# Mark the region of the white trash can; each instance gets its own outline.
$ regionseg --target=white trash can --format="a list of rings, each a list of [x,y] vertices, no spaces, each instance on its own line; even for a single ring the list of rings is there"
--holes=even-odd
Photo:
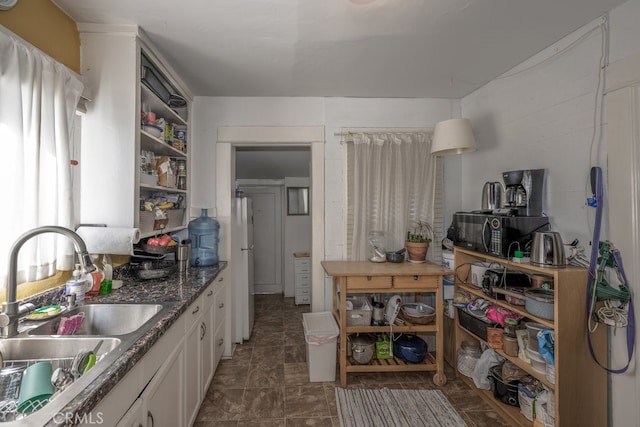
[[[320,382],[335,381],[335,377],[337,357],[337,338],[339,335],[339,328],[331,312],[316,312],[314,313],[303,313],[303,322],[306,345],[306,352],[309,376],[310,382]]]

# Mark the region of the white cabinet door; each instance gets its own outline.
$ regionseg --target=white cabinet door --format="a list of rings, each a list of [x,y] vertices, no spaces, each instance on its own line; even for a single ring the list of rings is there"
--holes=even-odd
[[[226,304],[227,300],[227,293],[228,291],[225,283],[216,290],[213,306],[214,321],[213,322],[215,329],[213,341],[214,353],[213,372],[215,370],[225,350],[226,322],[227,313],[228,309]]]
[[[145,427],[144,408],[144,403],[142,398],[138,398],[125,414],[119,421],[115,427]]]
[[[201,363],[200,345],[201,333],[201,317],[198,317],[197,321],[193,324],[187,333],[185,344],[185,359],[186,363],[185,370],[185,409],[187,417],[188,425],[191,425],[195,419],[200,405],[201,395],[200,391],[201,371],[200,367]]]
[[[203,316],[201,326],[201,352],[202,372],[201,376],[202,394],[202,400],[204,397],[212,380],[215,368],[213,340],[214,328],[214,308],[211,304]],[[213,300],[213,295],[211,297]]]
[[[155,375],[141,396],[144,403],[146,423],[146,427],[181,426],[185,424],[184,407],[184,385],[183,381],[184,377],[183,371],[184,363],[184,345],[179,345],[168,358]]]

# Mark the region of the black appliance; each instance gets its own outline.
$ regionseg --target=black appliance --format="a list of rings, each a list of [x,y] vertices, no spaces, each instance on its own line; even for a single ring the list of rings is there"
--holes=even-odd
[[[533,234],[537,231],[546,231],[550,230],[549,218],[544,216],[515,216],[468,212],[459,212],[453,214],[453,220],[448,232],[447,237],[452,240],[455,246],[504,258],[509,258],[513,256],[515,251],[519,250],[529,254]]]
[[[506,289],[508,288],[512,290],[528,288],[531,286],[529,277],[526,273],[511,271],[506,271],[503,269],[488,269],[483,276],[482,284],[483,292],[490,297],[500,299],[505,299],[504,294],[497,293],[493,292],[493,288],[501,288]]]

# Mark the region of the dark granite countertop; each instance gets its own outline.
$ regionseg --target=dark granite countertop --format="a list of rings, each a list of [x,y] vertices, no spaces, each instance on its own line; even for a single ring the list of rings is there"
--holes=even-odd
[[[163,279],[141,280],[128,277],[127,272],[114,273],[114,278],[119,278],[123,280],[123,286],[107,295],[100,295],[92,299],[89,303],[161,303],[174,302],[175,304],[157,323],[147,330],[106,369],[68,404],[62,409],[64,413],[88,414],[107,394],[134,366],[199,296],[228,264],[221,261],[217,267],[207,267],[191,268],[186,272],[177,272]],[[29,300],[37,305],[59,302],[63,297],[64,286]],[[60,425],[52,420],[45,425]]]

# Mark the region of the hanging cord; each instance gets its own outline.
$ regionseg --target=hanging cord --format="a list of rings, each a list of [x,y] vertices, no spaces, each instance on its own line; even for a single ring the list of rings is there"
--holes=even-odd
[[[591,182],[592,190],[594,194],[593,201],[590,205],[596,207],[596,221],[595,221],[591,255],[586,296],[586,308],[589,324],[591,320],[597,299],[597,273],[596,268],[598,264],[598,258],[600,243],[600,231],[602,218],[603,200],[603,194],[602,171],[600,167],[592,167],[591,172]],[[594,361],[602,368],[608,372],[613,373],[622,373],[626,372],[632,360],[635,343],[635,318],[633,300],[629,294],[627,329],[626,340],[627,338],[627,353],[628,359],[626,364],[623,368],[617,369],[611,369],[603,365],[598,359],[593,348],[591,338],[591,329],[589,325],[586,332],[589,350]],[[623,268],[621,256],[618,250],[614,249],[611,251],[615,264],[618,268],[618,273],[622,283],[626,285],[628,282]]]

